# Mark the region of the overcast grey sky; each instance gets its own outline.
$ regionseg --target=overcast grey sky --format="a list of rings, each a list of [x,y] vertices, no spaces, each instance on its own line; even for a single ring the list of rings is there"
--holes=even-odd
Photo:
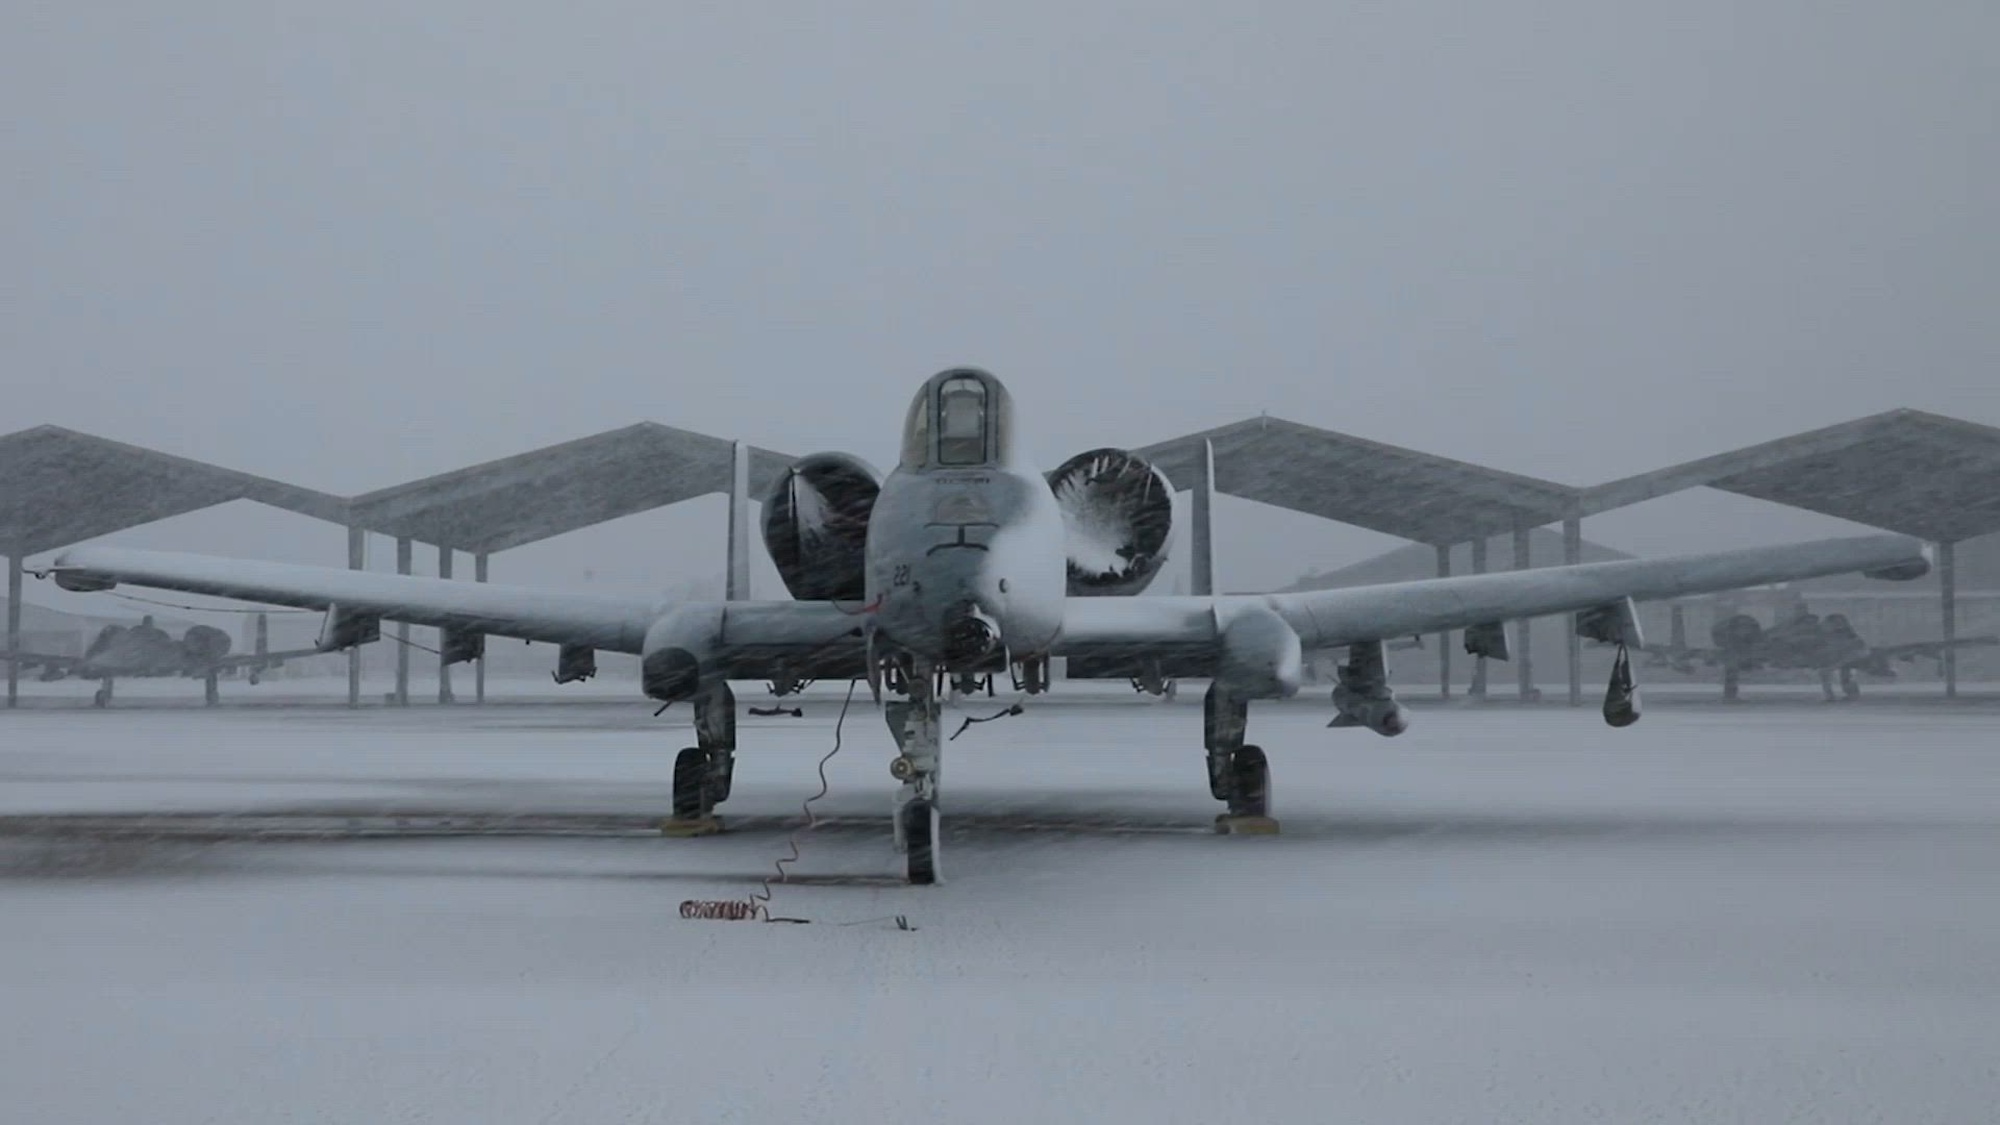
[[[1901,405],[2000,423],[2000,230],[1992,202],[2000,159],[1999,7],[1987,0],[1889,5],[1816,2],[1480,3],[529,4],[432,0],[420,4],[16,4],[0,42],[4,431],[49,421],[338,492],[364,490],[648,418],[796,452],[843,447],[886,465],[903,404],[919,380],[947,364],[986,365],[1013,387],[1044,465],[1094,444],[1137,444],[1261,412],[1563,481],[1587,483]],[[659,582],[710,564],[684,542],[719,520],[718,506],[640,518],[495,563],[507,579],[581,574],[580,552],[645,551],[612,567]],[[1593,522],[1592,537],[1645,552],[1816,532],[1829,523],[1711,496]],[[1227,585],[1270,585],[1389,544],[1234,503],[1222,562]],[[339,534],[230,509],[126,538],[339,561]]]

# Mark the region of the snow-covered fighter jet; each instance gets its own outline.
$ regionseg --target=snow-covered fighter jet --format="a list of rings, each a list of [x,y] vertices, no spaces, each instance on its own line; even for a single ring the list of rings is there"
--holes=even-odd
[[[1695,671],[1697,664],[1721,669],[1724,699],[1739,700],[1743,673],[1763,668],[1800,669],[1818,672],[1825,700],[1856,699],[1861,693],[1857,673],[1891,680],[1897,676],[1891,661],[1909,663],[1921,657],[1939,661],[1952,649],[2000,645],[2000,637],[1984,635],[1874,646],[1861,637],[1845,614],[1833,613],[1823,618],[1810,612],[1801,601],[1793,614],[1766,627],[1748,613],[1735,613],[1716,622],[1711,631],[1712,648],[1687,645],[1683,618],[1676,606],[1669,644],[1649,650],[1655,664],[1686,673]],[[1837,698],[1834,686],[1836,674],[1842,691]]]
[[[1921,544],[1899,536],[1870,536],[1666,559],[1622,561],[1319,591],[1260,595],[1133,597],[1154,578],[1165,555],[1172,486],[1157,468],[1122,450],[1091,450],[1045,476],[1025,461],[1013,401],[999,380],[981,369],[941,371],[922,385],[905,416],[899,465],[884,479],[849,455],[817,454],[792,465],[764,501],[763,539],[793,599],[686,602],[679,604],[96,546],[71,549],[46,570],[66,589],[102,589],[121,583],[325,610],[321,647],[340,648],[378,636],[383,618],[441,627],[447,659],[472,659],[487,633],[560,644],[558,680],[591,675],[596,649],[640,655],[642,692],[655,701],[691,703],[697,742],[675,760],[671,829],[691,832],[718,828],[713,809],[729,796],[736,743],[733,680],[867,679],[897,743],[894,831],[913,883],[937,882],[941,684],[958,675],[1008,670],[1025,693],[1046,691],[1051,657],[1134,665],[1152,682],[1207,677],[1203,736],[1211,794],[1226,805],[1222,831],[1272,831],[1268,759],[1245,739],[1250,701],[1294,696],[1301,684],[1302,650],[1344,646],[1330,725],[1401,734],[1409,720],[1387,684],[1384,640],[1465,628],[1470,652],[1505,658],[1505,620],[1574,612],[1581,635],[1622,646],[1604,706],[1607,722],[1623,727],[1639,715],[1625,647],[1641,646],[1634,602],[1847,572],[1907,580],[1929,570]],[[747,565],[747,453],[739,447],[732,500],[731,588]]]
[[[252,685],[258,683],[262,673],[281,666],[287,658],[315,655],[317,650],[269,651],[267,619],[259,614],[254,652],[231,654],[231,639],[224,630],[202,625],[190,626],[179,640],[156,626],[150,615],[134,626],[105,625],[80,657],[24,652],[11,656],[0,652],[0,661],[13,660],[27,670],[42,668],[40,679],[47,683],[67,678],[96,679],[101,683],[93,699],[96,707],[109,706],[115,681],[121,678],[187,677],[205,680],[205,702],[212,706],[220,702],[218,677],[242,670]]]

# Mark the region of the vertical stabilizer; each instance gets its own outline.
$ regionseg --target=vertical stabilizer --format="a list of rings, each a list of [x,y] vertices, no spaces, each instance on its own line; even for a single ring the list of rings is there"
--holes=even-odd
[[[743,441],[735,441],[732,447],[731,480],[728,501],[728,514],[725,600],[742,601],[750,599],[749,544],[749,447]]]
[[[1215,592],[1212,517],[1214,490],[1214,454],[1212,442],[1204,440],[1192,494],[1191,517],[1192,528],[1191,583],[1190,593],[1197,596],[1213,596]]]

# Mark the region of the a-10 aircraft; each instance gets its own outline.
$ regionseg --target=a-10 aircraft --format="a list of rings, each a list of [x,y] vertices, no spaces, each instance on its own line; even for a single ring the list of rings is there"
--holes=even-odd
[[[1897,675],[1890,661],[1911,662],[1918,658],[1941,659],[1946,651],[1955,648],[2000,645],[2000,636],[1978,636],[1877,646],[1864,641],[1845,614],[1815,615],[1800,603],[1792,614],[1766,628],[1753,615],[1734,613],[1716,622],[1711,630],[1712,648],[1687,645],[1681,607],[1674,607],[1670,643],[1648,650],[1653,664],[1692,674],[1698,665],[1720,669],[1724,699],[1739,700],[1743,673],[1766,667],[1817,671],[1826,700],[1859,698],[1858,673],[1891,680]],[[1836,697],[1834,684],[1837,675],[1842,693]]]
[[[109,706],[117,678],[199,677],[205,681],[205,702],[213,706],[220,700],[218,680],[221,675],[242,671],[254,686],[264,672],[279,666],[288,658],[317,654],[317,649],[269,652],[267,618],[258,615],[254,652],[231,655],[232,640],[226,631],[205,625],[190,626],[179,640],[154,624],[153,616],[147,615],[135,626],[105,625],[79,657],[23,652],[12,656],[0,652],[0,660],[11,659],[28,671],[40,667],[39,680],[51,682],[67,678],[100,680],[93,702],[99,707]]]
[[[595,649],[640,655],[642,692],[653,701],[692,704],[696,746],[681,750],[673,771],[671,832],[720,830],[713,810],[730,795],[736,741],[733,681],[866,680],[885,714],[896,747],[893,833],[914,884],[940,879],[940,697],[959,676],[1006,670],[1026,694],[1047,691],[1052,657],[1161,686],[1176,678],[1208,678],[1202,732],[1210,794],[1226,806],[1216,825],[1223,832],[1275,832],[1267,754],[1246,739],[1250,702],[1294,696],[1302,682],[1302,650],[1343,647],[1329,725],[1400,735],[1409,719],[1389,687],[1383,641],[1464,628],[1471,653],[1504,659],[1506,620],[1575,612],[1582,636],[1620,646],[1603,712],[1613,727],[1636,721],[1639,705],[1625,648],[1643,644],[1633,603],[1853,571],[1896,580],[1922,576],[1930,565],[1920,543],[1900,536],[1869,536],[1674,558],[1622,561],[1296,593],[1138,597],[1164,561],[1173,487],[1158,469],[1127,451],[1094,449],[1045,476],[1028,463],[1013,402],[1000,380],[978,368],[945,370],[924,382],[905,415],[899,464],[883,479],[857,458],[828,452],[793,464],[763,503],[763,539],[792,598],[747,601],[747,451],[738,446],[731,502],[729,594],[723,601],[664,602],[107,547],[71,548],[44,571],[69,590],[103,589],[124,583],[326,611],[320,646],[330,651],[378,637],[383,618],[440,627],[447,661],[476,658],[486,633],[560,644],[558,680],[592,675]]]

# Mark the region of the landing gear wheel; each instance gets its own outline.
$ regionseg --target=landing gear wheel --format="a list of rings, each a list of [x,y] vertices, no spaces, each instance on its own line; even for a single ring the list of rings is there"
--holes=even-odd
[[[1270,780],[1267,757],[1260,747],[1246,744],[1232,754],[1229,767],[1232,784],[1232,794],[1229,801],[1231,814],[1237,816],[1268,817]]]
[[[678,753],[674,764],[672,796],[673,817],[662,825],[662,834],[678,837],[688,837],[714,834],[721,831],[721,824],[712,811],[714,802],[710,790],[709,752],[699,747],[687,747]]]
[[[675,819],[690,820],[700,818],[707,810],[705,796],[707,778],[708,758],[706,751],[696,747],[687,747],[677,754],[673,772],[672,805]]]
[[[1233,752],[1227,765],[1228,795],[1228,811],[1217,817],[1216,828],[1219,833],[1239,835],[1276,835],[1279,830],[1278,822],[1270,816],[1270,776],[1267,758],[1259,746],[1245,745]]]
[[[935,805],[930,801],[919,798],[908,801],[899,813],[906,844],[906,857],[908,880],[912,885],[933,885],[942,882],[939,861],[939,816]]]

